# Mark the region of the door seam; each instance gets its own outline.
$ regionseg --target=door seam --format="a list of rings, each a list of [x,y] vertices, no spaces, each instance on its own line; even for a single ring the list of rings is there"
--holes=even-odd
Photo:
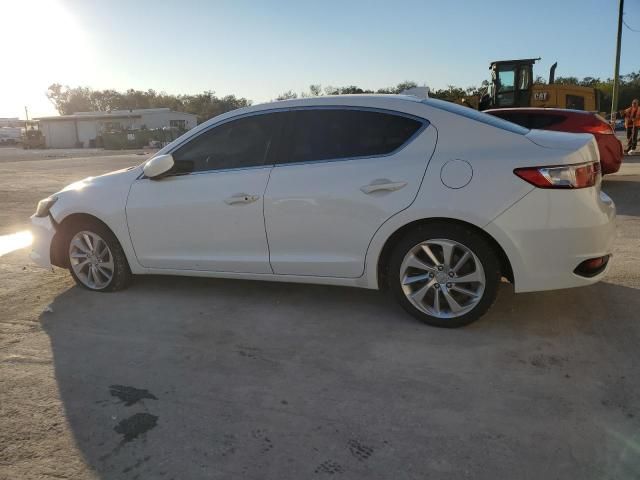
[[[264,232],[267,246],[268,254],[268,263],[272,274],[274,274],[273,265],[272,267],[270,250],[269,239],[267,231],[265,210],[266,194],[268,188],[271,175],[273,171],[274,166],[273,164],[269,171],[268,177],[266,183],[265,188],[262,195],[262,211]]]

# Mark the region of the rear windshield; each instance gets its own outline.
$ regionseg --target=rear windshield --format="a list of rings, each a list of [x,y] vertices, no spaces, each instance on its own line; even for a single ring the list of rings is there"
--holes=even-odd
[[[463,106],[450,102],[430,98],[421,101],[426,105],[455,114],[457,114],[476,121],[520,135],[526,135],[529,131],[528,129],[516,124],[488,114],[477,111],[469,107]]]
[[[488,114],[499,117],[503,119],[530,129],[548,129],[566,120],[566,116],[555,112],[539,111],[530,111],[519,109],[511,109],[507,110],[487,111]]]

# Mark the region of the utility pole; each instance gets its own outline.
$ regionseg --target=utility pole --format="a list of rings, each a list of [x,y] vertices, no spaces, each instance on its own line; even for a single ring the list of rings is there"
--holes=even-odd
[[[615,119],[617,114],[618,108],[619,71],[620,63],[623,17],[624,0],[619,0],[619,5],[618,26],[617,33],[616,56],[614,75],[614,79],[612,95],[611,117],[611,121],[615,126]]]
[[[26,121],[30,120],[29,119],[27,106],[24,107],[25,111]]]

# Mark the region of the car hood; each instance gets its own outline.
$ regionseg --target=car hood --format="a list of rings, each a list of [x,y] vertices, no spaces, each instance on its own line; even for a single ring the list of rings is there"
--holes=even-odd
[[[86,178],[68,185],[58,192],[59,193],[70,191],[75,191],[82,190],[89,187],[94,186],[112,185],[124,183],[129,184],[135,180],[142,172],[142,166],[134,166],[110,172],[99,176]]]

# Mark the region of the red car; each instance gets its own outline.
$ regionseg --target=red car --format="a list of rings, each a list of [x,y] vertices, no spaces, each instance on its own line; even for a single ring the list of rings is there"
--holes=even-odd
[[[520,125],[526,128],[558,131],[576,133],[590,133],[594,135],[598,145],[602,170],[603,175],[617,172],[621,165],[624,154],[622,145],[615,135],[614,131],[604,118],[595,113],[578,110],[542,108],[505,108],[488,110],[484,112]]]

